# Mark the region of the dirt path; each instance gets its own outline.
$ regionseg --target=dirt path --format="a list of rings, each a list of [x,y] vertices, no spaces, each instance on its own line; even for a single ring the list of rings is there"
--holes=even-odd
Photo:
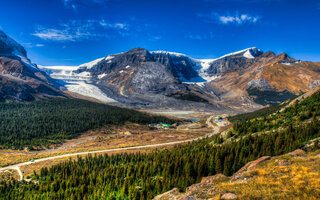
[[[54,159],[61,158],[69,157],[73,156],[90,154],[99,153],[128,150],[139,149],[151,148],[165,146],[169,145],[180,144],[194,141],[202,139],[208,136],[209,137],[218,133],[219,129],[219,126],[216,126],[211,123],[213,116],[210,116],[207,120],[206,122],[209,127],[213,128],[213,132],[208,134],[204,137],[202,137],[191,139],[180,141],[164,143],[148,145],[137,146],[129,147],[118,148],[102,150],[90,151],[74,153],[67,154],[55,156],[44,158],[34,160],[17,164],[5,167],[0,168],[0,172],[5,171],[10,169],[17,170],[20,176],[20,180],[23,180],[23,175],[20,169],[21,166],[29,165],[31,164]]]

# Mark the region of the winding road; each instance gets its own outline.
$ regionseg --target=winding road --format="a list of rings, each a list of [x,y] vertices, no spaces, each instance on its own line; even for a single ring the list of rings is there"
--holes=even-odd
[[[187,140],[179,141],[164,143],[148,145],[137,146],[129,147],[118,148],[101,150],[73,153],[55,156],[44,158],[38,159],[31,161],[21,163],[5,167],[0,168],[0,172],[2,172],[10,170],[17,170],[19,174],[20,178],[19,180],[23,180],[24,178],[22,173],[20,169],[21,166],[29,165],[31,164],[54,159],[61,158],[69,157],[73,156],[90,154],[97,153],[111,152],[116,151],[130,150],[137,149],[143,149],[148,148],[165,146],[169,145],[180,144],[194,141],[202,139],[206,137],[210,137],[218,133],[220,127],[212,124],[212,120],[213,116],[211,116],[207,119],[206,123],[209,127],[213,128],[213,132],[208,134],[204,137],[201,137]]]

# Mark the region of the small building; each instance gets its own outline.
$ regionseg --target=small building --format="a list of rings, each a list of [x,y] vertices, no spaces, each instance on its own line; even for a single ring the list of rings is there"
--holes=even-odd
[[[160,128],[164,128],[162,129],[167,128],[168,128],[172,126],[171,124],[160,123],[158,124],[153,123],[148,125],[151,127]]]
[[[190,121],[194,123],[195,122],[199,122],[201,120],[199,119],[190,119]]]
[[[169,124],[161,123],[157,124],[159,125],[163,128],[168,128],[172,125]]]
[[[222,118],[224,117],[218,116],[214,118],[219,121],[224,119]]]

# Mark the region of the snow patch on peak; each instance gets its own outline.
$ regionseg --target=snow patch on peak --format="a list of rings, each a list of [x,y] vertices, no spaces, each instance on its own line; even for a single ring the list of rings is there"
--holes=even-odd
[[[172,56],[181,57],[186,57],[190,58],[190,57],[184,54],[180,53],[165,51],[150,51],[151,54],[167,54]]]
[[[92,67],[104,59],[104,57],[102,58],[100,58],[90,62],[86,63],[80,65],[80,67],[86,67],[87,69],[91,69]]]
[[[29,59],[23,56],[19,55],[17,55],[20,59],[22,63],[28,67],[30,67],[28,68],[34,71],[39,71],[39,69],[36,64],[32,63]]]
[[[251,59],[256,58],[251,54],[250,50],[248,50],[242,55],[246,58]]]
[[[255,47],[251,47],[246,49],[245,49],[235,52],[227,54],[216,59],[216,60],[230,56],[241,54],[246,53],[248,51],[252,50],[256,50],[261,51]],[[252,56],[251,52],[249,52],[251,55]]]
[[[108,74],[105,73],[98,75],[98,79],[101,79],[107,75]]]

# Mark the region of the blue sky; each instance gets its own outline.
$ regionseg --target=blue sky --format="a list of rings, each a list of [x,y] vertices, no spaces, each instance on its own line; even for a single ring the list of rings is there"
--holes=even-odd
[[[164,50],[184,53],[195,58],[214,58],[235,51],[255,46],[265,51],[271,50],[277,53],[286,52],[291,56],[297,59],[315,61],[320,61],[320,1],[314,0],[1,0],[0,13],[0,28],[24,46],[33,62],[42,65],[78,65],[107,55],[126,51],[136,47],[142,47],[151,50]]]

